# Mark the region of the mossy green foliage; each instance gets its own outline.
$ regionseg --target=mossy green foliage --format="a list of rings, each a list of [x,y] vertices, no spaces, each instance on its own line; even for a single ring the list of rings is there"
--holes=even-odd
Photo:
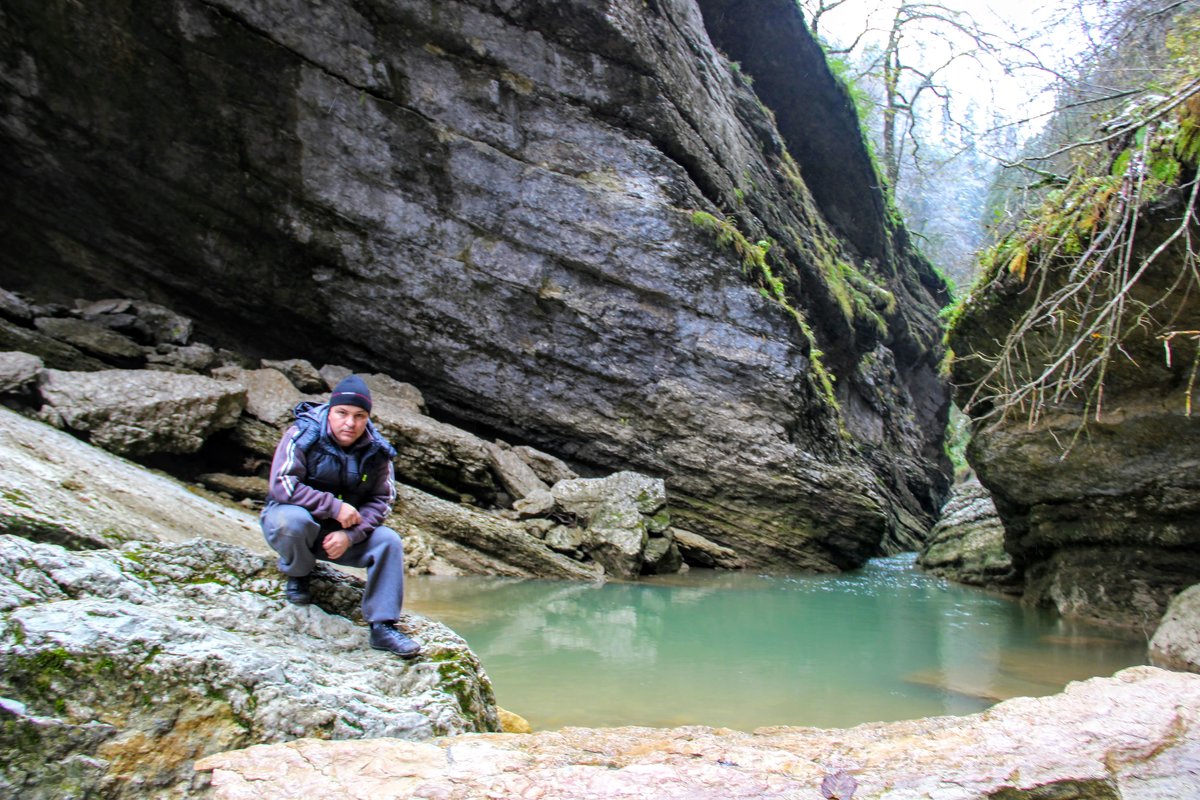
[[[1183,74],[1194,80],[1200,77],[1200,13],[1180,18],[1166,38],[1167,49],[1174,63]],[[1180,107],[1176,117],[1178,128],[1172,137],[1172,155],[1181,163],[1195,166],[1200,162],[1200,94],[1194,92]]]
[[[1011,787],[1003,787],[989,794],[987,800],[1119,800],[1123,796],[1118,786],[1110,780],[1078,780],[1066,779],[1045,784],[1032,789],[1022,789]]]
[[[727,59],[727,65],[732,76],[748,88],[752,88],[753,82],[752,77],[743,71],[740,62]]]
[[[157,645],[133,650],[121,655],[70,650],[60,646],[40,649],[27,649],[21,646],[25,639],[24,631],[16,631],[11,623],[4,633],[7,639],[17,645],[2,656],[3,677],[0,681],[0,693],[17,698],[29,706],[31,713],[57,716],[73,722],[85,722],[89,719],[73,719],[77,709],[104,709],[106,716],[99,720],[119,725],[125,715],[146,713],[152,716],[159,714],[161,698],[181,691],[150,666],[162,651]],[[218,696],[227,705],[227,700],[219,690],[202,682],[185,690],[210,697]]]
[[[825,229],[815,212],[811,215],[811,242],[789,228],[789,233],[798,249],[817,267],[849,325],[856,328],[858,320],[864,321],[882,337],[887,334],[887,323],[883,315],[892,315],[897,308],[893,293],[877,284],[839,254],[842,246],[833,235]],[[803,207],[807,192],[798,165],[785,150],[778,164],[779,171],[793,187],[793,195]]]
[[[1038,255],[1044,243],[1050,243],[1063,257],[1081,255],[1092,235],[1114,212],[1112,201],[1121,187],[1123,174],[1088,176],[1081,168],[1067,186],[1050,192],[1037,212],[1023,221],[1014,232],[980,255],[981,281],[990,283],[1003,270],[1021,282],[1025,281],[1031,257]]]
[[[845,318],[852,324],[859,320],[864,320],[875,329],[881,338],[887,334],[887,322],[883,315],[895,313],[896,303],[893,293],[874,283],[845,260],[836,259],[831,262],[826,259],[818,262]]]
[[[37,651],[27,656],[10,655],[5,658],[5,671],[16,688],[23,690],[24,697],[37,702],[43,710],[61,714],[65,711],[64,688],[61,684],[63,675],[71,661],[70,655],[63,647],[48,650]]]
[[[10,692],[31,706],[35,713],[69,716],[71,703],[77,701],[89,702],[84,696],[92,692],[101,693],[124,685],[129,676],[110,656],[74,653],[59,646],[23,654],[8,653],[3,656],[4,679],[2,684],[6,693]],[[12,638],[24,640],[23,634]],[[91,700],[97,700],[101,694],[97,694]]]
[[[769,244],[765,242],[751,243],[733,223],[703,211],[695,211],[691,218],[693,225],[715,233],[718,245],[731,247],[735,251],[742,263],[744,270],[754,268],[770,271],[766,263],[766,254],[769,249]]]
[[[964,414],[955,406],[951,406],[943,445],[946,455],[953,467],[956,481],[965,480],[970,470],[970,466],[966,458],[966,449],[970,440],[970,418]]]
[[[877,185],[883,188],[884,199],[889,222],[895,227],[903,226],[903,216],[896,204],[893,189],[885,177],[885,172],[881,167],[875,144],[867,133],[865,123],[875,112],[876,104],[867,91],[857,83],[852,74],[852,65],[842,57],[826,53],[826,60],[835,79],[843,86],[855,108],[862,141],[877,179]]]
[[[85,754],[108,734],[101,726],[56,726],[18,716],[0,712],[0,769],[9,797],[34,798],[79,798],[109,796],[102,791],[105,774],[105,762]]]
[[[440,678],[440,688],[454,696],[464,717],[474,724],[479,732],[500,731],[499,721],[495,714],[496,701],[492,685],[477,662],[472,663],[468,655],[447,650],[436,650],[426,655],[426,660],[435,664]]]
[[[810,346],[809,358],[814,374],[829,405],[839,412],[839,425],[841,424],[840,409],[834,389],[834,377],[826,368],[823,361],[824,353],[818,348],[815,334],[802,313],[791,304],[787,296],[785,282],[775,275],[766,257],[773,243],[766,239],[751,243],[734,224],[703,211],[695,211],[691,218],[694,225],[715,233],[718,245],[731,247],[740,259],[744,273],[750,274],[756,279],[762,296],[780,306],[794,319]]]
[[[860,121],[867,120],[873,112],[876,104],[869,92],[860,85],[853,77],[853,68],[849,61],[838,55],[827,54],[826,61],[833,75],[845,89],[853,103]]]

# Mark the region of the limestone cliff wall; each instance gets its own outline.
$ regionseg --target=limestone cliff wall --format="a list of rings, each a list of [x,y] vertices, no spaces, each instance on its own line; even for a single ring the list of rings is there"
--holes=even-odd
[[[421,385],[433,410],[537,445],[584,466],[633,469],[666,477],[678,523],[736,548],[746,561],[826,568],[853,566],[877,551],[911,545],[923,534],[946,489],[940,444],[946,405],[934,315],[944,288],[889,216],[845,93],[832,78],[791,0],[447,0],[331,0],[157,0],[71,4],[13,0],[0,11],[0,236],[0,285],[53,298],[136,296],[164,303],[195,319],[205,335],[266,356],[304,356],[382,371]]]

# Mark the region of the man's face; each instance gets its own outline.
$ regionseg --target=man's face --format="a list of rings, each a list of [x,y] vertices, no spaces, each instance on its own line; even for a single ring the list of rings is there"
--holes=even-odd
[[[369,418],[368,412],[356,406],[348,405],[337,405],[330,408],[328,422],[330,434],[340,446],[347,447],[355,443],[364,432]]]

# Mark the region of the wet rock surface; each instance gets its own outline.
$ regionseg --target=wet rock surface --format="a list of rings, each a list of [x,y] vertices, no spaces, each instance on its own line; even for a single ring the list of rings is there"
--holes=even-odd
[[[457,798],[538,796],[561,798],[821,798],[821,786],[854,787],[840,796],[864,800],[937,797],[941,800],[977,800],[981,798],[1181,798],[1193,796],[1200,779],[1200,677],[1139,666],[1110,677],[1072,684],[1060,695],[1009,700],[982,714],[864,725],[849,729],[767,728],[751,733],[700,727],[658,730],[642,728],[566,729],[529,735],[494,734],[452,737],[424,743],[300,741],[211,756],[196,767],[213,773],[212,798],[244,800],[326,795]]]
[[[137,303],[90,310],[87,319],[151,347],[138,325],[150,300],[195,321],[195,338],[278,362],[301,358],[395,376],[420,387],[433,411],[604,474],[627,469],[665,479],[680,524],[737,551],[749,563],[840,569],[922,538],[949,484],[940,447],[946,407],[935,313],[945,288],[883,211],[874,175],[844,90],[834,79],[791,0],[756,0],[752,11],[726,14],[728,3],[551,0],[330,3],[157,0],[137,10],[88,3],[69,15],[32,0],[19,0],[0,21],[8,68],[0,77],[0,171],[9,190],[0,202],[0,282],[68,305],[81,284]],[[0,347],[38,354],[51,369],[95,369],[96,357],[34,329],[27,321],[5,317]],[[773,299],[765,271],[747,268],[722,231],[760,248],[785,293]],[[154,334],[155,362],[185,346],[182,332]],[[758,95],[719,50],[742,62],[763,88]]]

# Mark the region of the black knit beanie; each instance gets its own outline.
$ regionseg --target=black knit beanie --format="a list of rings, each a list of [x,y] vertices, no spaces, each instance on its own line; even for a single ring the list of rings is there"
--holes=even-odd
[[[329,399],[329,406],[346,405],[355,406],[370,412],[372,408],[372,401],[370,391],[363,379],[355,375],[351,374],[341,380],[333,389]]]

